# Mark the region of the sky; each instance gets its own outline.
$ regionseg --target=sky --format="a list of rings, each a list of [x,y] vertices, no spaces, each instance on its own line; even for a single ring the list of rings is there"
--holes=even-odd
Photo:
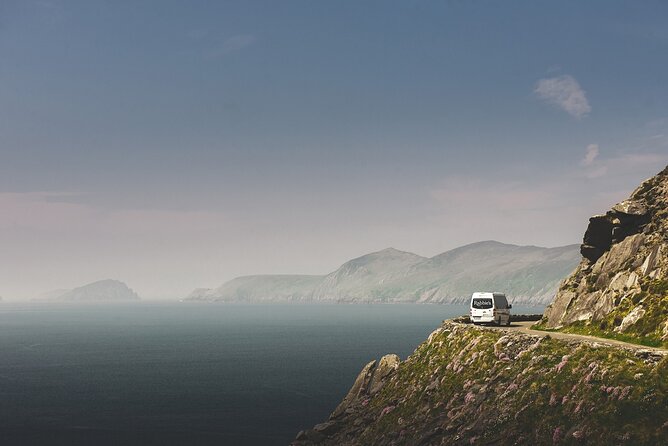
[[[239,275],[270,273],[326,274],[353,257],[390,247],[429,256],[481,239],[551,247],[581,242],[589,216],[604,212],[668,163],[668,3],[660,1],[349,1],[115,1],[1,0],[0,5],[0,293],[6,300],[31,298],[54,289],[71,288],[108,277],[124,281],[144,298],[176,299],[199,287],[215,287]]]

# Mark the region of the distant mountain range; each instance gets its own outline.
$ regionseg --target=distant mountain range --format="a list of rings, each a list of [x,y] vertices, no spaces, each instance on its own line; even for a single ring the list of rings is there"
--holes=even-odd
[[[464,303],[474,291],[504,291],[513,303],[548,304],[554,296],[560,281],[573,271],[581,259],[578,244],[554,248],[510,245],[494,241],[485,241],[460,247],[430,258],[390,248],[348,261],[335,271],[323,276],[301,275],[256,275],[236,278],[215,289],[196,289],[184,300],[193,301],[255,302],[309,302],[384,303],[415,302],[422,303]]]
[[[109,279],[98,281],[79,287],[69,290],[56,290],[43,294],[35,300],[50,301],[75,301],[79,302],[88,301],[116,301],[139,300],[139,296],[123,282],[116,280]]]

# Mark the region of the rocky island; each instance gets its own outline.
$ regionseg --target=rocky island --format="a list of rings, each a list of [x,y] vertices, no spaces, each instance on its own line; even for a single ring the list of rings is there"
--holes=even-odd
[[[107,279],[94,282],[69,290],[57,290],[56,292],[48,293],[48,297],[44,300],[53,301],[93,302],[127,301],[139,300],[137,293],[130,288],[124,283],[120,281],[111,279]]]
[[[328,420],[298,434],[292,445],[499,445],[610,444],[647,445],[668,444],[668,353],[667,349],[668,299],[666,252],[668,245],[666,222],[668,198],[668,168],[641,185],[630,197],[603,216],[592,217],[581,248],[583,258],[576,271],[563,282],[553,303],[535,329],[504,329],[492,327],[476,327],[457,321],[445,321],[405,362],[393,354],[367,363],[350,390]]]

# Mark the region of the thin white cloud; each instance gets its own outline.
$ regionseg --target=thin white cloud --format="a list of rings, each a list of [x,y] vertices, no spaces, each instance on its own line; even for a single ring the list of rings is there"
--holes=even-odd
[[[582,166],[591,166],[592,164],[598,156],[600,152],[598,144],[589,144],[586,149],[585,156],[581,162]]]
[[[256,37],[251,34],[242,34],[233,36],[227,39],[217,48],[209,52],[208,56],[211,58],[219,58],[241,50],[250,46],[256,41]]]
[[[587,115],[591,110],[585,92],[580,86],[576,79],[569,75],[563,75],[557,77],[541,79],[536,85],[534,92],[539,98],[547,102],[558,106],[571,115],[579,119]]]
[[[584,174],[586,178],[593,179],[602,177],[606,175],[608,171],[608,167],[605,161],[601,162],[599,159],[600,149],[598,144],[589,144],[586,148],[584,157],[580,162],[580,164],[585,170]]]

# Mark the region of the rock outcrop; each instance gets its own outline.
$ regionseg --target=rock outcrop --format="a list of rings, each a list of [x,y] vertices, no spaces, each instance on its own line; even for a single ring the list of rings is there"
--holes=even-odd
[[[547,308],[542,324],[545,328],[564,329],[608,336],[633,337],[640,341],[656,345],[668,341],[668,167],[656,176],[644,182],[631,194],[630,198],[616,205],[604,215],[598,215],[591,218],[581,246],[582,261],[570,277],[561,284],[554,302]]]
[[[608,345],[583,339],[561,340],[499,329],[473,327],[464,323],[446,320],[405,362],[395,358],[369,362],[358,377],[352,389],[326,422],[299,433],[293,446],[328,445],[548,445],[565,444],[668,445],[668,355],[666,351]],[[539,323],[543,328],[569,330],[668,347],[668,173],[668,168],[645,182],[626,200],[604,215],[592,217],[581,247],[582,261],[573,274],[561,283],[557,297]]]
[[[298,434],[292,446],[329,445],[492,445],[613,444],[644,445],[668,444],[668,357],[644,350],[628,350],[585,342],[565,341],[491,328],[479,328],[446,321],[405,362],[388,356],[365,365],[349,393],[327,421]]]

